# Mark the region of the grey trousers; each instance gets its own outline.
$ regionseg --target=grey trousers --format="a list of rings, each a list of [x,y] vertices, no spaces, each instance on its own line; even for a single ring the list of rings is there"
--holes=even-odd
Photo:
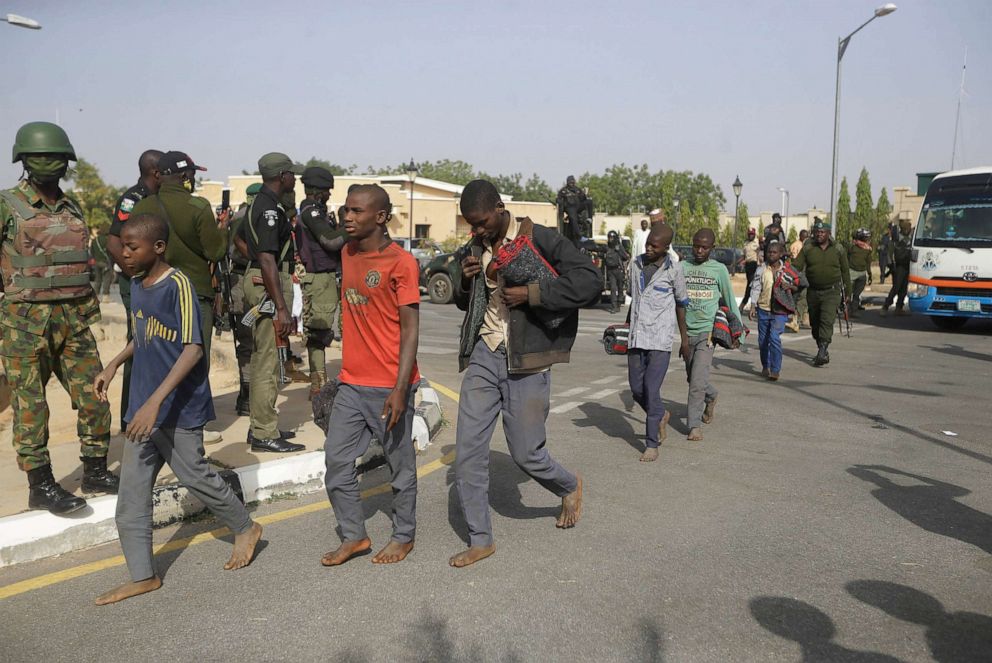
[[[205,460],[203,446],[203,429],[164,428],[155,430],[149,439],[137,443],[125,442],[120,475],[120,485],[116,510],[116,522],[123,551],[131,579],[136,582],[152,577],[154,573],[152,554],[152,491],[156,478],[164,463],[168,463],[182,485],[206,505],[220,521],[235,533],[243,533],[251,527],[252,521],[245,507],[228,485]]]
[[[699,428],[702,424],[702,417],[706,403],[713,401],[717,398],[718,393],[709,380],[710,371],[714,352],[714,348],[709,339],[709,333],[704,333],[690,338],[689,351],[689,357],[686,363],[687,378],[689,385],[687,404],[687,424],[689,428]]]
[[[390,471],[393,496],[392,515],[393,530],[392,539],[403,544],[415,539],[417,483],[415,451],[412,438],[416,385],[411,386],[406,409],[401,419],[389,432],[385,431],[385,420],[381,419],[382,407],[392,389],[341,384],[335,397],[325,444],[325,487],[345,541],[356,541],[367,537],[355,462],[368,450],[373,433],[381,442]]]
[[[514,461],[522,470],[546,489],[561,498],[577,490],[577,478],[556,462],[545,447],[546,439],[545,423],[549,410],[550,388],[550,371],[528,374],[508,374],[506,353],[502,349],[492,352],[481,339],[476,344],[460,388],[456,441],[455,482],[469,533],[471,546],[488,546],[494,543],[489,506],[489,480],[490,441],[500,413],[509,451]]]

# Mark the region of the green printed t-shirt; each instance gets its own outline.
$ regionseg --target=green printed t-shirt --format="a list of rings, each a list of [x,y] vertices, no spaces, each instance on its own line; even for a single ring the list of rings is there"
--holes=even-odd
[[[740,318],[740,314],[726,267],[718,261],[710,259],[699,265],[690,259],[679,262],[684,272],[687,287],[689,303],[686,312],[687,333],[690,337],[711,332],[721,297],[730,308],[732,312]]]

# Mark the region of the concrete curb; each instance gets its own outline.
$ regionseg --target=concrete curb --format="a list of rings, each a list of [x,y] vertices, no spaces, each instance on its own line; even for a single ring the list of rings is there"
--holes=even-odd
[[[43,511],[33,511],[0,518],[0,568],[63,554],[117,540],[118,536],[114,519],[117,497],[111,495],[88,499],[86,508],[71,517],[59,517]],[[245,503],[258,502],[278,496],[301,495],[324,490],[324,455],[323,451],[313,451],[219,473]],[[178,483],[155,487],[153,494],[153,526],[160,527],[196,515],[206,510],[205,506]],[[438,395],[425,379],[418,390],[420,403],[416,410],[413,429],[414,441],[419,454],[424,453],[441,428],[443,415]],[[361,472],[384,463],[381,447],[375,440],[368,453],[356,463]]]

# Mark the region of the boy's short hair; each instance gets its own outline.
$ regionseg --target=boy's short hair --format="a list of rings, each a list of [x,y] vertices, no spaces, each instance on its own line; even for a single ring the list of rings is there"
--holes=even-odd
[[[471,212],[482,212],[495,209],[498,204],[502,202],[497,188],[492,182],[482,179],[477,179],[468,183],[463,189],[460,200],[460,208],[462,213]]]
[[[169,227],[166,221],[157,215],[150,213],[142,213],[128,219],[125,228],[135,234],[139,237],[154,242],[161,241],[167,244],[169,239],[170,231]]]
[[[382,187],[377,184],[360,184],[349,187],[348,194],[368,194],[370,198],[372,205],[377,211],[384,211],[388,214],[391,214],[392,208],[388,194]]]

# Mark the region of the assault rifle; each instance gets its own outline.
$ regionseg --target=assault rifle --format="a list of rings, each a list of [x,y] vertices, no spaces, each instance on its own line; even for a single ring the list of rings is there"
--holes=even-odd
[[[276,322],[275,318],[276,310],[275,302],[266,293],[262,297],[258,304],[245,313],[241,320],[241,324],[252,327],[257,319],[263,316],[268,316],[272,318],[272,323],[275,328]],[[276,341],[279,385],[289,382],[285,369],[285,365],[289,358],[289,350],[288,339],[282,338],[277,333],[275,337]]]
[[[841,285],[841,300],[838,308],[837,317],[838,319],[839,333],[850,338],[852,326],[846,296],[846,292]]]

